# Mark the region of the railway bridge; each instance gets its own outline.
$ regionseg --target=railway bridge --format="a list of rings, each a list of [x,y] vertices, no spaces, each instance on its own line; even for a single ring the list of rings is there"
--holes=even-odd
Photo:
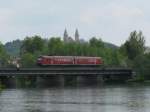
[[[100,76],[104,78],[111,78],[118,77],[122,79],[128,79],[132,78],[132,69],[128,68],[109,68],[93,67],[54,67],[42,68],[38,67],[40,68],[20,68],[19,70],[15,68],[0,68],[0,77],[5,76],[9,77],[16,76],[38,76],[42,77],[49,76]]]
[[[71,66],[51,66],[47,67],[29,68],[19,68],[21,69],[13,68],[0,68],[0,82],[5,85],[8,86],[18,85],[18,79],[20,79],[19,81],[24,81],[20,83],[25,83],[26,81],[30,81],[34,84],[31,84],[31,86],[34,85],[38,86],[47,85],[49,86],[54,85],[61,85],[59,86],[76,84],[78,85],[83,84],[87,85],[100,84],[104,82],[112,80],[119,81],[125,81],[132,78],[133,74],[133,73],[132,69],[128,68],[107,68],[95,66]]]

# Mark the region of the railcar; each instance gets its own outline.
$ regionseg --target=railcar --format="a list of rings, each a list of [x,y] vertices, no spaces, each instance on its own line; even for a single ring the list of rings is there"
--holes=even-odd
[[[37,61],[37,64],[42,66],[47,65],[102,65],[103,63],[102,59],[99,57],[94,57],[78,56],[40,56]]]
[[[99,57],[85,57],[77,56],[79,57],[75,57],[74,62],[74,64],[85,65],[97,65],[102,64],[102,59]]]

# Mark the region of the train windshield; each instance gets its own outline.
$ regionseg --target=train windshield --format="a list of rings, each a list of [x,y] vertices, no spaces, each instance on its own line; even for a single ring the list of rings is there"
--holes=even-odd
[[[39,56],[37,60],[39,61],[42,60],[42,56]]]

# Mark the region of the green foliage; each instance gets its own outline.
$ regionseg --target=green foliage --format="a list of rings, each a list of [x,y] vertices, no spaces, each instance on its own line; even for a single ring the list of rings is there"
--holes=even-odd
[[[123,49],[124,54],[126,54],[130,60],[133,60],[136,56],[144,54],[145,48],[145,40],[143,35],[142,32],[137,33],[135,30],[133,33],[132,31],[128,40],[127,40],[123,46],[121,46],[122,51]]]
[[[0,79],[0,93],[5,87],[2,83]]]
[[[36,58],[33,54],[29,53],[25,53],[25,54],[21,56],[21,63],[23,67],[34,67],[36,64]]]
[[[119,51],[122,53],[126,60],[126,62],[129,67],[133,68],[137,75],[136,74],[136,79],[139,80],[150,79],[150,53],[145,53],[145,48],[146,50],[145,43],[145,39],[141,31],[138,34],[135,30],[134,32],[131,32],[129,39],[121,46]]]
[[[137,73],[137,75],[140,75],[141,77],[141,75],[145,77],[143,78],[150,79],[150,68],[149,70],[150,66],[150,53],[142,55],[138,55],[133,61],[133,67]]]
[[[33,37],[32,38],[32,43],[31,41],[33,48],[33,52],[40,51],[42,51],[44,47],[44,40],[39,36],[35,36]]]
[[[45,40],[38,36],[34,36],[32,37],[26,37],[23,42],[21,49],[21,53],[22,65],[25,66],[30,65],[28,66],[33,66],[35,65],[31,63],[35,63],[36,59],[39,55],[54,55],[73,56],[95,56],[102,57],[105,63],[105,64],[113,66],[113,65],[120,66],[121,64],[120,53],[119,55],[118,49],[111,48],[105,47],[105,45],[103,41],[94,37],[87,42],[82,43],[78,42],[69,42],[67,43],[63,41],[58,37],[53,37],[48,40]]]
[[[98,47],[99,48],[104,47],[104,44],[101,39],[97,39],[94,37],[92,38],[91,38],[89,42],[90,44],[90,46],[94,47]]]
[[[36,60],[38,56],[43,54],[45,51],[44,52],[45,46],[45,40],[44,40],[39,36],[35,36],[31,37],[27,37],[23,40],[20,52],[21,60],[21,65],[24,67],[32,67],[36,65]]]
[[[59,55],[63,54],[63,49],[64,51],[63,47],[63,43],[60,38],[56,37],[55,39],[54,37],[50,39],[48,43],[48,54],[51,55]]]
[[[6,52],[3,45],[0,43],[0,67],[4,67],[8,65],[8,61],[9,57]]]
[[[23,42],[21,48],[21,54],[28,52],[30,53],[34,53],[41,52],[44,48],[44,40],[39,36],[35,36],[31,37],[26,37]]]

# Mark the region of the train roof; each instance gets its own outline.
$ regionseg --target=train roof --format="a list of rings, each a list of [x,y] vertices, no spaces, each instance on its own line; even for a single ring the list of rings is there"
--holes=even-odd
[[[74,57],[79,58],[102,58],[100,57],[96,57],[92,56],[94,57],[90,56],[92,57],[88,56],[52,56],[45,55],[41,56],[38,57],[42,57],[48,58],[53,57],[65,57],[70,58]]]

